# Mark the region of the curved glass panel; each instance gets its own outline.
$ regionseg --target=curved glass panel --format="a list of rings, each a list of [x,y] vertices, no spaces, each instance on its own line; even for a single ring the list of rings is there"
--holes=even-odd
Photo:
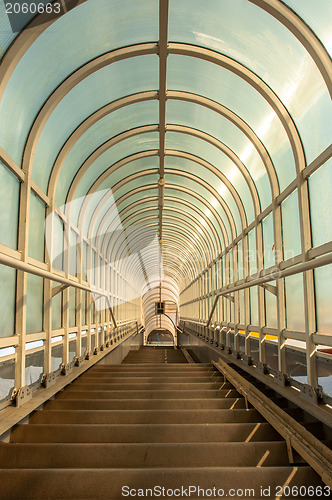
[[[263,239],[264,261],[264,267],[267,268],[271,267],[275,265],[274,239],[273,217],[271,212],[262,222],[263,228]],[[269,294],[267,291],[267,295]]]
[[[15,323],[16,301],[16,270],[4,265],[0,265],[0,279],[1,283],[6,285],[1,286],[0,293],[0,313],[2,320],[2,326],[0,332],[0,338],[5,337],[9,337],[15,334]]]
[[[173,203],[173,201],[168,201],[167,199],[168,197],[177,198],[179,203],[183,206],[181,202],[185,201],[191,204],[197,208],[207,216],[213,225],[217,232],[222,243],[221,244],[223,247],[224,242],[221,230],[219,224],[217,220],[211,211],[206,205],[196,198],[191,195],[191,194],[180,191],[175,188],[170,189],[170,188],[166,183],[165,190],[165,207],[169,203]]]
[[[301,241],[300,226],[299,215],[298,194],[295,190],[288,198],[282,202],[281,208],[282,222],[283,241],[284,251],[284,260],[290,259],[301,253]]]
[[[310,27],[315,33],[323,44],[328,52],[332,55],[332,42],[331,31],[332,9],[332,3],[325,0],[316,0],[313,2],[310,0],[301,0],[301,3],[297,0],[284,0],[284,2],[296,12]]]
[[[98,224],[96,227],[97,235],[102,237],[102,244],[104,244],[105,240],[114,229],[114,226],[121,227],[121,220],[119,215],[121,211],[122,211],[129,207],[139,200],[143,202],[137,206],[136,204],[133,210],[126,211],[125,218],[129,214],[134,212],[140,208],[151,206],[155,206],[157,203],[158,192],[157,188],[153,189],[148,189],[132,195],[128,197],[125,201],[118,203],[116,209],[110,212],[102,226]],[[144,198],[154,197],[154,201],[150,201],[144,202]]]
[[[84,219],[84,228],[86,230],[90,223],[93,214],[96,208],[104,197],[107,202],[103,204],[103,208],[100,212],[96,221],[96,227],[98,227],[100,221],[108,209],[115,204],[117,199],[124,194],[138,187],[150,184],[154,184],[157,186],[159,176],[156,174],[146,174],[148,175],[143,175],[139,178],[126,183],[113,194],[112,189],[115,183],[111,180],[112,176],[102,183],[102,184],[97,192],[89,195],[89,200]],[[149,169],[147,165],[151,165],[151,171],[155,165],[151,162],[157,160],[154,158],[147,158],[142,160],[138,160],[130,164],[131,168],[131,172],[139,170],[136,165],[141,164],[143,170]],[[75,221],[77,218],[83,198],[79,199],[80,203],[75,206],[75,211],[71,215],[71,220]],[[130,175],[126,169],[126,177]],[[123,171],[122,169],[122,178],[124,178]],[[124,168],[128,168],[127,164]]]
[[[71,126],[77,126],[88,116],[104,105],[121,97],[146,90],[153,90],[158,87],[157,56],[151,55],[145,55],[116,62],[97,71],[86,78],[64,97],[51,116],[52,120],[50,126],[55,136],[58,130],[62,128],[69,118]],[[44,102],[49,96],[52,90],[48,88],[49,82],[44,82],[48,89],[44,90],[39,77],[45,73],[36,71],[37,83],[31,76],[31,67],[35,66],[35,61],[26,63],[24,57],[10,79],[3,97],[0,103],[0,144],[16,163],[20,164],[25,142],[34,119]],[[33,179],[45,190],[48,176],[44,179],[40,179],[33,173]],[[42,64],[38,59],[38,65]],[[134,73],[135,79],[131,77]],[[46,171],[50,171],[50,166]]]
[[[187,217],[186,213],[181,214],[178,212],[173,212],[172,210],[164,209],[163,212],[163,224],[168,222],[171,226],[173,224],[181,227],[181,221],[188,224],[193,227],[191,235],[192,235],[192,241],[196,240],[200,241],[202,240],[206,242],[209,248],[210,248],[212,242],[214,255],[218,254],[217,253],[217,248],[215,242],[215,238],[207,226],[205,230],[210,238],[207,238],[206,234],[198,224],[191,220]],[[184,227],[188,230],[187,224]],[[175,222],[174,218],[178,219]]]
[[[21,6],[28,3],[26,0],[15,0],[15,2],[6,2],[6,0],[0,0],[0,60],[12,42],[36,14],[30,12],[31,9],[28,9],[28,12],[22,12]],[[38,4],[46,5],[50,0],[38,0]],[[16,5],[14,9],[14,4]]]
[[[317,315],[317,329],[319,333],[330,335],[332,330],[331,304],[332,298],[332,265],[328,265],[314,270],[315,282],[316,313]]]
[[[224,223],[229,241],[232,241],[232,236],[229,222],[224,210],[220,205],[216,198],[208,191],[204,187],[200,185],[196,182],[190,179],[182,177],[178,175],[168,173],[166,179],[166,188],[168,182],[173,185],[176,186],[184,187],[195,193],[196,192],[207,201],[208,204],[213,206],[216,209]],[[191,197],[191,202],[196,199]]]
[[[76,198],[83,196],[87,193],[89,189],[96,180],[101,175],[110,167],[122,159],[135,153],[145,151],[154,150],[158,150],[159,146],[159,137],[158,133],[151,133],[147,134],[141,134],[125,140],[115,145],[103,153],[89,168],[82,178],[77,188],[75,195]],[[123,178],[124,174],[123,168],[125,168],[126,175],[135,171],[129,162],[123,167],[110,173],[110,182],[114,185]],[[66,190],[61,193],[57,191],[56,202],[64,202],[69,187],[76,172],[73,172],[73,177],[68,179],[69,181],[66,187]],[[146,158],[148,167],[153,168],[158,164],[158,159],[150,158]],[[141,163],[134,162],[139,171]],[[142,159],[143,165],[143,169],[145,159]]]
[[[44,203],[31,191],[30,200],[30,219],[34,223],[30,225],[29,232],[29,244],[28,248],[29,252],[29,256],[41,261],[44,262],[45,233],[45,216],[46,212]]]
[[[198,222],[194,224],[197,225],[197,231],[202,234],[204,234],[201,226],[203,226],[205,231],[209,234],[210,237],[215,243],[216,239],[215,233],[211,229],[211,228],[204,219],[200,217],[199,213],[190,207],[182,204],[180,199],[178,203],[173,202],[171,203],[165,201],[164,207],[164,211],[177,217],[187,219],[187,214],[194,218]],[[181,210],[182,216],[177,210],[175,213],[174,209]],[[221,247],[221,242],[219,239],[220,245]],[[194,223],[191,220],[190,223]]]
[[[271,107],[263,97],[250,85],[230,71],[209,62],[191,57],[172,55],[168,56],[168,89],[191,92],[202,95],[222,104],[234,112],[252,128],[268,150],[277,171],[289,176],[287,184],[295,177],[295,166],[290,151],[288,138],[285,130]]]
[[[158,105],[157,101],[149,101],[135,104],[119,109],[99,120],[82,135],[72,148],[65,160],[57,182],[57,188],[67,184],[69,178],[75,171],[75,167],[82,164],[87,157],[99,146],[111,138],[123,132],[140,126],[158,123]],[[61,148],[68,138],[78,125],[77,121],[77,117],[75,113],[69,115],[62,127],[57,127],[57,121],[60,117],[56,110],[47,122],[39,140],[34,159],[33,176],[38,177],[42,174],[43,184],[46,188],[46,179]]]
[[[249,140],[240,129],[229,120],[217,113],[203,106],[193,103],[183,101],[171,100],[167,100],[167,123],[186,126],[203,131],[227,145],[243,162],[247,167],[256,185],[260,198],[262,209],[266,208],[272,201],[271,190],[265,167],[260,156]]]
[[[321,151],[330,144],[331,137],[326,128],[332,108],[330,98],[324,81],[316,65],[306,50],[297,38],[282,24],[271,15],[246,0],[207,0],[202,9],[200,0],[178,2],[172,0],[170,11],[170,41],[181,41],[191,44],[207,47],[233,58],[258,75],[270,86],[291,113],[299,129],[305,148],[308,161],[312,161]],[[261,126],[270,128],[271,118],[267,115]],[[327,22],[331,23],[331,17],[326,16],[326,7],[323,11]],[[313,129],[319,131],[314,139],[311,133]],[[311,11],[317,8],[311,1]],[[280,158],[280,167],[287,168],[283,163]],[[274,144],[274,149],[279,150],[278,144]]]
[[[182,177],[177,174],[166,173],[165,179],[167,185],[168,179],[172,184],[176,178],[176,183],[182,186],[186,186],[204,196],[216,208],[221,207],[216,197],[208,191],[209,190],[198,182],[202,181],[206,183],[223,198],[231,210],[238,233],[242,231],[241,224],[240,215],[234,200],[225,186],[221,181],[217,179],[215,175],[194,162],[181,158],[171,157],[165,157],[165,169],[175,169],[184,171],[196,176],[196,180],[192,180],[187,177]]]
[[[158,216],[158,207],[154,206],[156,207],[150,207],[149,210],[139,213],[133,214],[133,215],[128,221],[126,217],[122,221],[122,225],[124,229],[132,228],[130,227],[138,224],[145,219],[147,219],[145,223],[149,224],[154,222],[157,220]]]
[[[238,168],[227,156],[212,145],[201,139],[180,133],[170,132],[166,132],[166,149],[181,151],[189,153],[203,159],[211,164],[219,170],[234,186],[240,196],[246,212],[247,218],[249,223],[253,220],[254,214],[253,201],[248,187],[241,173]],[[203,179],[204,177],[205,167],[200,167],[203,173]]]
[[[43,331],[43,292],[44,288],[43,283],[43,279],[35,275],[27,274],[27,290],[26,305],[27,303],[26,312],[27,316],[26,323],[26,330],[28,334],[35,333]]]
[[[286,318],[287,328],[291,330],[298,331],[305,331],[305,317],[304,302],[303,279],[302,274],[297,275],[291,276],[285,278],[285,285],[286,307]]]
[[[0,161],[0,243],[15,249],[17,248],[18,236],[19,198],[20,200],[20,183],[16,176],[14,176],[10,170]]]
[[[312,238],[314,247],[319,246],[332,240],[332,206],[331,202],[332,198],[332,159],[331,159],[318,169],[309,179],[310,214],[311,216]]]

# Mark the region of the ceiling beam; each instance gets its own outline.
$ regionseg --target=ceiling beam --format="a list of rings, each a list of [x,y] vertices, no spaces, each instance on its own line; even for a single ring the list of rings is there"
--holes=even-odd
[[[168,43],[168,22],[169,0],[159,0],[159,42],[158,46],[159,64],[159,159],[159,170],[158,193],[159,225],[159,240],[162,245],[162,214],[164,202],[164,192],[165,182],[164,175],[165,153],[166,121],[166,106],[167,92],[166,88],[167,82],[167,65]]]

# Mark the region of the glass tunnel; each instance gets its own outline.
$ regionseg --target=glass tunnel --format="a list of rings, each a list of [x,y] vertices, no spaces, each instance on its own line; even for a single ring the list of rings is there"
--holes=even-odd
[[[66,13],[51,18],[49,13],[6,13],[7,6],[1,4],[1,84],[0,119],[1,173],[1,283],[1,357],[12,376],[3,380],[2,399],[8,396],[10,389],[23,387],[109,341],[116,331],[144,325],[147,337],[156,327],[168,329],[176,337],[176,321],[213,328],[216,333],[228,331],[226,342],[236,351],[266,364],[269,342],[277,345],[277,369],[288,373],[287,346],[294,346],[304,352],[301,380],[317,389],[319,382],[331,396],[331,384],[320,378],[320,358],[331,350],[332,250],[331,87],[331,7],[327,2],[233,1],[201,2],[130,2],[90,1],[66,2]],[[173,317],[154,314],[157,300],[167,301]]]
[[[179,345],[179,336],[186,332],[205,339],[244,364],[296,387],[299,393],[309,393],[316,404],[332,406],[332,103],[332,2],[320,0],[73,0],[8,3],[0,0],[0,281],[0,409],[43,389],[44,384],[71,372],[137,332],[143,332],[143,345]]]

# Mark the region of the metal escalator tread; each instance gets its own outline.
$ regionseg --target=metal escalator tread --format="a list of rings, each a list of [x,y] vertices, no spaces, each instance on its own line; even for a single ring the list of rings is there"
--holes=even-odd
[[[177,361],[178,355],[164,356],[163,361],[158,363],[162,349],[143,348],[130,352],[129,359],[120,365],[99,364],[88,371],[63,391],[30,416],[29,422],[19,425],[12,431],[10,443],[0,443],[0,478],[3,498],[10,499],[122,499],[121,486],[128,485],[132,488],[152,488],[157,485],[172,489],[193,484],[206,489],[216,486],[226,491],[231,488],[252,488],[256,494],[250,498],[260,498],[260,486],[273,488],[286,483],[290,486],[322,486],[320,477],[306,463],[289,464],[286,442],[256,410],[247,408],[245,400],[211,365],[191,364]],[[289,409],[294,415],[301,416],[297,409]],[[176,361],[168,363],[165,358]]]

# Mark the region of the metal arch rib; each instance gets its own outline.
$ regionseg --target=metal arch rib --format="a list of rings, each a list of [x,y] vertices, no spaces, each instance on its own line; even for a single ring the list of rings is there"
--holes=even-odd
[[[215,167],[206,161],[188,153],[166,150],[165,153],[166,156],[174,156],[187,159],[195,162],[201,165],[205,168],[209,170],[223,182],[230,192],[234,200],[239,212],[243,230],[247,225],[247,220],[244,207],[241,199],[233,185],[230,183],[225,175]],[[133,160],[129,157],[123,160],[121,160],[107,169],[98,179],[97,189],[101,184],[110,174],[130,161],[134,161],[137,157],[133,154],[134,158]],[[75,188],[71,187],[68,202],[69,206],[73,199],[77,184],[77,182]],[[91,237],[92,230],[94,227],[95,216],[94,215],[89,226],[89,231],[88,236]],[[225,211],[227,212],[225,201],[221,202],[221,203]],[[82,217],[84,217],[85,209],[84,211],[82,206]],[[91,190],[95,189],[93,184]],[[146,153],[150,156],[150,152]],[[172,173],[170,169],[168,173]],[[184,172],[183,176],[187,176]],[[74,181],[71,185],[74,186]]]
[[[225,154],[232,160],[243,176],[250,191],[256,217],[260,212],[260,204],[259,197],[256,186],[250,174],[245,166],[232,150],[217,139],[204,132],[178,125],[170,125],[167,130],[171,131],[182,132],[202,139],[212,144]],[[116,136],[105,142],[94,151],[83,163],[75,175],[68,192],[67,199],[70,200],[74,198],[74,195],[80,181],[84,175],[91,166],[104,152],[120,142],[136,135],[158,131],[158,125],[145,125],[124,132]],[[60,173],[59,167],[62,163],[56,161],[57,166],[52,169],[50,180],[48,193],[51,198],[54,198],[55,192],[56,180]],[[228,184],[230,190],[234,193],[235,187],[229,180],[224,181],[225,177],[218,169],[212,167],[215,174],[219,176],[222,181]]]
[[[285,4],[277,0],[248,0],[253,4],[270,14],[287,28],[300,42],[305,48],[315,62],[322,76],[331,95],[332,95],[332,76],[331,59],[327,51],[324,46],[309,26],[294,12]],[[48,27],[57,20],[46,14],[40,14],[32,20],[16,38],[4,56],[0,68],[0,101],[7,84],[16,67],[19,62],[35,41]],[[73,5],[73,0],[66,0],[67,9],[68,11],[77,5],[84,4],[87,0],[79,0]]]
[[[29,172],[32,166],[32,162],[38,141],[45,125],[48,119],[56,107],[67,94],[77,85],[86,78],[97,71],[115,62],[134,57],[157,53],[157,45],[154,43],[146,43],[115,50],[100,56],[87,63],[77,70],[60,84],[44,103],[32,125],[24,150],[22,167],[25,172]]]
[[[55,90],[44,104],[37,116],[33,124],[25,146],[23,158],[23,171],[30,171],[33,157],[41,132],[47,120],[57,105],[72,88],[85,78],[99,69],[113,62],[140,55],[151,54],[157,53],[157,48],[155,44],[143,44],[117,50],[99,57],[93,60],[75,72],[70,76]],[[230,58],[221,55],[211,50],[189,45],[172,43],[174,44],[169,44],[168,53],[187,55],[204,59],[218,65],[222,65],[245,80],[257,90],[266,100],[271,106],[281,120],[291,143],[296,163],[302,171],[304,154],[297,130],[291,118],[286,109],[278,98],[266,84],[259,77],[243,66]],[[279,195],[279,188],[277,180],[275,176],[270,179],[273,185],[273,196]],[[167,98],[174,97],[177,95],[177,91],[167,92]],[[204,102],[204,97],[200,99]],[[270,176],[274,173],[270,171]]]
[[[111,243],[109,240],[106,250],[106,255],[109,255],[109,260],[116,261],[122,258],[124,256],[122,255],[127,249],[127,242],[123,241],[119,244],[118,248],[112,247],[111,249]],[[147,216],[140,221],[140,225],[138,224],[132,224],[132,234],[137,231],[139,231],[143,228],[156,226],[152,223],[144,224],[142,223],[148,221],[155,219],[155,218]],[[208,247],[205,242],[200,242],[206,250],[205,252],[201,252],[197,255],[201,255],[205,257],[205,262],[208,263],[207,257],[207,253]],[[144,240],[144,238],[140,237],[140,240],[135,243],[131,244],[131,250],[133,250],[140,246]],[[174,238],[181,242],[181,231],[174,231],[175,233],[179,233],[179,238]],[[190,228],[183,230],[189,234],[190,234]],[[186,250],[187,258],[190,256],[190,252]],[[203,260],[199,263],[202,265],[205,265]],[[183,247],[187,250],[187,245]],[[188,222],[186,226],[189,226]],[[167,226],[167,224],[164,225]],[[126,230],[123,231],[126,232]]]
[[[187,264],[188,257],[193,257],[193,254],[188,251],[187,247],[183,245],[183,240],[179,237],[177,240],[179,244],[178,245],[173,241],[166,239],[167,249],[169,245],[174,245],[174,249],[179,255],[183,255],[185,257],[186,261],[184,261],[184,266],[188,271],[192,271],[193,268]],[[155,254],[152,250],[149,259],[150,264],[153,264],[153,259],[157,260]],[[200,267],[198,267],[202,265],[202,262],[197,262],[197,268],[196,272],[199,272]],[[139,243],[133,244],[133,250],[139,248]],[[145,227],[156,227],[156,224],[150,224]],[[141,263],[138,263],[135,269],[141,268]],[[127,263],[126,258],[124,256],[122,263]],[[137,259],[132,261],[133,266],[135,261],[137,264]],[[166,254],[164,250],[163,255],[165,259]],[[168,262],[171,262],[174,264],[174,258],[173,260]],[[129,268],[125,271],[129,273]],[[121,269],[122,271],[122,266]]]
[[[254,73],[246,68],[241,64],[226,56],[219,54],[212,50],[194,46],[189,46],[185,44],[174,43],[169,45],[169,54],[185,55],[191,57],[196,57],[220,66],[232,72],[247,82],[258,92],[259,92],[276,113],[280,120],[285,130],[291,145],[296,166],[301,172],[305,167],[305,158],[302,143],[296,126],[291,116],[288,112],[286,108],[278,97],[268,85],[259,77]]]
[[[315,62],[332,96],[332,90],[331,59],[326,49],[312,30],[301,18],[286,5],[278,0],[248,0],[253,4],[270,14],[287,28],[300,42],[308,52]],[[52,24],[57,20],[48,14],[40,14],[31,21],[17,37],[4,55],[0,68],[0,101],[4,92],[6,86],[11,76],[20,60],[29,49],[37,38]],[[74,6],[74,0],[66,0],[67,12],[77,5],[84,4],[87,0],[80,0],[76,1]]]
[[[89,190],[80,210],[78,221],[78,227],[81,228],[82,226],[82,222],[84,218],[89,199],[88,196],[93,193],[96,192],[103,182],[107,179],[110,174],[123,166],[142,158],[154,157],[158,156],[158,150],[152,150],[150,151],[146,151],[134,154],[117,162],[108,169],[102,174],[98,177]],[[157,169],[152,169],[150,170],[140,171],[127,177],[120,181],[111,189],[114,194],[125,182],[128,182],[128,179],[133,180],[141,175],[147,175],[159,173]],[[67,205],[66,206],[69,214],[70,206],[70,202],[72,202],[73,198],[72,194],[66,201]],[[90,222],[93,226],[96,215],[95,213]]]
[[[180,174],[186,177],[190,177],[198,183],[205,186],[208,191],[216,198],[223,208],[229,221],[232,232],[233,240],[236,236],[236,232],[235,223],[231,211],[226,203],[216,190],[206,183],[206,182],[191,174],[180,172]],[[154,151],[149,151],[133,155],[121,161],[121,166],[122,166],[136,159],[151,156],[157,156],[158,152]],[[108,169],[99,177],[91,187],[87,194],[88,195],[95,192],[105,179],[109,176],[110,172]],[[112,189],[113,193],[126,182],[135,177],[132,176],[144,175],[148,175],[156,172],[151,170],[152,171],[141,171],[137,174],[132,175],[127,177],[122,181],[118,182]],[[88,196],[87,196],[83,203],[80,211],[78,228],[80,228],[82,224],[88,203]],[[97,214],[97,213],[101,206],[102,200],[96,209],[90,223],[93,227]],[[120,161],[110,168],[112,169],[119,168]],[[73,199],[68,199],[68,207],[70,206],[70,202]],[[172,169],[173,173],[179,172]]]
[[[209,134],[205,132],[185,126],[168,124],[167,127],[167,131],[183,133],[189,135],[199,138],[213,145],[224,154],[233,162],[240,172],[245,180],[251,195],[254,207],[255,217],[261,212],[261,207],[259,195],[256,185],[248,169],[232,149],[221,141]]]
[[[100,146],[94,151],[90,155],[83,163],[80,167],[75,176],[72,182],[68,191],[66,202],[70,202],[74,199],[77,188],[84,175],[97,159],[105,152],[110,149],[115,145],[129,138],[142,134],[154,132],[158,132],[158,125],[145,125],[137,128],[126,131],[112,138],[104,143]],[[121,160],[114,164],[114,171],[121,167]]]
[[[47,195],[53,199],[55,195],[56,184],[62,167],[71,149],[83,134],[94,124],[108,114],[122,107],[135,103],[150,100],[156,98],[156,92],[146,92],[138,94],[132,95],[114,102],[102,108],[85,120],[71,135],[62,148],[56,160],[52,169],[49,181]],[[239,170],[244,178],[250,191],[254,207],[255,216],[259,215],[261,209],[259,195],[256,185],[250,173],[246,167],[236,154],[225,144],[219,140],[203,131],[180,125],[173,125],[167,124],[167,130],[171,132],[179,132],[199,138],[213,145],[229,158]],[[131,130],[132,134],[128,131],[117,136],[119,142],[133,135],[141,133],[148,132],[147,126],[142,126]],[[87,159],[81,166],[84,171]],[[79,177],[83,174],[80,170]],[[108,145],[111,146],[111,138]],[[153,131],[152,127],[149,131]]]
[[[231,194],[233,198],[238,209],[243,229],[247,226],[247,219],[244,207],[241,199],[237,191],[233,185],[228,179],[225,174],[218,169],[214,166],[205,160],[195,155],[186,152],[173,150],[166,150],[166,156],[170,156],[187,159],[196,163],[200,165],[205,168],[211,172],[222,181]]]
[[[216,244],[218,255],[221,251],[221,243],[218,235],[213,225],[208,217],[200,210],[195,206],[189,203],[179,199],[173,198],[171,202],[181,205],[185,205],[197,214],[197,217],[201,217],[205,223],[209,228],[215,239],[215,246]],[[112,230],[112,228],[115,222],[114,218],[105,231],[104,232],[104,227],[106,226],[108,214],[108,210],[96,230],[96,247],[101,249],[101,253],[104,254],[104,248],[103,244],[105,240],[104,234]],[[155,203],[159,197],[155,196],[153,197],[145,198],[137,201],[124,208],[121,210],[118,209],[118,215],[120,219],[129,211],[149,202]],[[165,197],[165,202],[170,201],[170,197]],[[198,223],[203,227],[204,227],[198,220],[196,217],[197,224]],[[89,237],[94,238],[94,236],[92,235]]]
[[[158,208],[149,207],[145,207],[137,210],[137,207],[143,203],[138,201],[125,209],[118,214],[121,219],[121,224],[123,224],[129,220],[129,218],[145,212],[154,211]],[[203,224],[200,223],[195,217],[190,214],[186,213],[186,215],[190,220],[194,222],[193,228],[197,223],[205,235],[206,233],[206,237],[210,242],[214,249],[214,253],[218,254],[220,246],[217,244],[217,240],[214,244],[209,234]],[[120,223],[119,221],[117,227],[114,219],[107,229],[107,232],[111,233],[111,238],[110,236],[109,243],[110,243],[112,236],[112,232],[115,232]],[[126,218],[122,218],[131,208],[135,208],[135,212]],[[184,213],[179,209],[173,208],[166,209],[178,213]],[[153,201],[156,201],[156,197],[150,199]],[[102,252],[105,250],[102,246]],[[208,218],[206,217],[206,218],[208,222]]]
[[[53,165],[49,179],[47,195],[54,198],[58,178],[63,165],[70,152],[78,141],[88,130],[91,127],[100,120],[111,113],[122,108],[133,104],[157,99],[159,94],[155,91],[148,91],[134,94],[119,99],[108,104],[99,109],[83,121],[73,132],[62,147]]]
[[[216,254],[212,239],[204,227],[205,226],[200,225],[201,228],[205,235],[205,239],[200,237],[195,231],[195,225],[181,219],[177,217],[173,216],[166,215],[164,220],[172,220],[176,221],[181,220],[184,226],[189,228],[185,231],[190,235],[195,234],[197,239],[202,246],[203,251],[205,255],[209,255],[212,261],[214,253],[216,257]],[[152,211],[150,207],[148,208],[143,208],[140,210],[135,211],[135,213],[130,215],[121,222],[124,226],[124,224],[130,222],[130,220],[136,216],[144,213],[159,210],[155,207]],[[148,215],[145,217],[143,217],[138,221],[124,228],[124,232],[138,225],[142,222],[155,219],[155,215]],[[112,237],[115,233],[118,226],[116,226],[113,233],[110,238],[108,244],[108,248],[112,242]],[[181,213],[180,209],[176,210],[172,209],[176,213]],[[197,223],[196,219],[194,220],[188,217],[191,221]],[[178,226],[175,222],[174,226]],[[115,258],[118,256],[115,254]],[[208,246],[207,241],[209,244]]]
[[[209,209],[215,218],[217,222],[221,232],[223,239],[224,247],[228,246],[229,242],[226,229],[224,224],[218,213],[214,207],[210,204],[201,196],[197,193],[190,192],[187,188],[183,187],[178,187],[168,184],[167,189],[169,190],[173,190],[177,189],[181,192],[188,194],[195,199],[204,205]],[[131,196],[145,191],[153,188],[152,184],[136,188],[132,191],[121,196],[117,201],[117,205],[120,206],[122,202]],[[108,209],[104,216],[105,217],[117,208],[114,204],[113,206]],[[185,202],[190,206],[196,206],[187,202]],[[179,199],[174,197],[174,200],[177,200],[179,203]],[[181,199],[182,204],[185,201]]]

